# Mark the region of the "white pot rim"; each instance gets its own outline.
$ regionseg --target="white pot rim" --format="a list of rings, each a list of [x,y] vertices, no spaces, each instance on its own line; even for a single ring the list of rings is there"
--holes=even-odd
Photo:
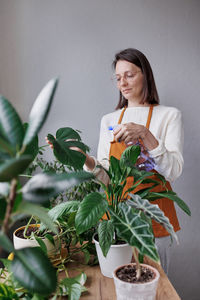
[[[151,285],[152,283],[152,282],[156,281],[160,278],[160,274],[156,268],[147,264],[145,264],[141,263],[140,265],[150,269],[154,272],[156,276],[150,281],[142,283],[133,283],[127,282],[122,280],[117,277],[116,272],[121,268],[125,266],[129,266],[129,265],[133,266],[137,264],[135,263],[128,263],[130,264],[125,264],[117,267],[113,272],[113,279],[118,280],[121,282],[122,282],[128,285],[140,286],[143,285]]]
[[[13,236],[14,234],[16,238],[21,239],[25,239],[27,238],[23,238],[16,236],[16,234],[17,232],[24,229],[26,226],[26,225],[19,227],[13,232]],[[40,224],[29,224],[28,228],[29,227],[40,227]],[[36,240],[32,237],[28,239],[32,240]],[[41,239],[45,239],[43,236]]]
[[[125,247],[126,246],[130,246],[131,247],[128,243],[125,243],[116,245],[115,244],[111,245],[111,247],[116,248]],[[95,233],[93,236],[93,241],[99,245],[99,242],[94,238],[96,234],[97,235],[99,234]]]

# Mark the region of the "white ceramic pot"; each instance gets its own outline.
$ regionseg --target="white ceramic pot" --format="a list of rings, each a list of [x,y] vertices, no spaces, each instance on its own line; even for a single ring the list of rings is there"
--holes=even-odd
[[[39,245],[37,241],[33,238],[28,239],[20,238],[16,236],[16,233],[21,230],[24,230],[25,226],[22,226],[15,230],[13,234],[13,241],[14,247],[16,250],[29,247],[38,247]],[[46,238],[44,238],[42,239],[45,244],[47,248],[47,252],[48,256],[50,256],[54,255],[59,251],[60,247],[60,241],[57,235],[56,235],[52,238],[54,238],[54,245]],[[31,227],[35,227],[35,226],[39,227],[40,226],[39,224],[35,225],[36,224],[32,224],[28,226]]]
[[[113,271],[119,266],[123,264],[127,264],[131,262],[132,256],[132,250],[131,246],[128,245],[130,244],[111,245],[106,257],[105,258],[103,254],[98,241],[96,241],[94,237],[93,240],[95,243],[98,258],[101,271],[101,272],[104,276],[112,278],[113,276]]]
[[[131,283],[123,281],[116,276],[116,272],[123,266],[119,266],[118,268],[114,270],[113,275],[115,286],[116,293],[117,297],[117,300],[152,300],[156,299],[156,294],[158,282],[160,275],[158,271],[154,268],[151,266],[143,264],[140,266],[144,266],[150,269],[154,272],[155,276],[155,278],[151,281],[144,283]],[[130,265],[135,265],[135,263],[134,263]]]

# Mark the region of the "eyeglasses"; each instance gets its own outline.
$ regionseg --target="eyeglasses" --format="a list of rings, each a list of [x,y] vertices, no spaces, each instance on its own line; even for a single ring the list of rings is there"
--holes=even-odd
[[[112,78],[113,81],[118,85],[122,84],[121,83],[121,81],[122,79],[127,81],[128,82],[132,82],[136,77],[138,72],[139,73],[142,71],[132,72],[128,71],[126,72],[125,72],[123,76],[118,75],[114,75]]]

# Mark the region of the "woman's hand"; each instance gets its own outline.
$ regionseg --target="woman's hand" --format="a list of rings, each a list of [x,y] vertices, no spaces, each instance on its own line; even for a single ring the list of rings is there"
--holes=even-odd
[[[135,143],[139,140],[137,139],[142,139],[143,142],[145,147],[149,150],[152,150],[158,146],[158,142],[151,132],[144,126],[131,122],[129,123],[123,124],[119,124],[116,128],[113,133],[116,141],[124,141],[127,145],[130,143]]]

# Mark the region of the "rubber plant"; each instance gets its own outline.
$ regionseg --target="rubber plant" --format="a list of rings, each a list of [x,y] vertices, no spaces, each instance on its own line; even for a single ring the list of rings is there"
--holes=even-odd
[[[14,252],[14,257],[10,267],[14,277],[26,290],[42,299],[46,297],[56,290],[57,284],[57,274],[51,263],[40,247],[15,250],[8,237],[9,228],[23,215],[33,215],[40,219],[43,224],[56,234],[57,228],[43,206],[53,197],[57,196],[61,192],[82,182],[91,179],[92,175],[83,171],[79,171],[84,163],[85,157],[72,152],[70,154],[73,161],[77,166],[76,172],[58,174],[54,173],[46,173],[36,174],[21,187],[20,176],[29,166],[32,163],[38,152],[38,139],[37,135],[44,123],[49,113],[58,83],[58,79],[51,79],[45,86],[39,94],[32,107],[29,117],[28,124],[23,124],[21,119],[16,110],[10,102],[2,96],[0,96],[0,208],[0,224],[1,228],[0,233],[0,255],[3,248],[7,252]],[[82,145],[83,150],[86,151],[85,145]]]

